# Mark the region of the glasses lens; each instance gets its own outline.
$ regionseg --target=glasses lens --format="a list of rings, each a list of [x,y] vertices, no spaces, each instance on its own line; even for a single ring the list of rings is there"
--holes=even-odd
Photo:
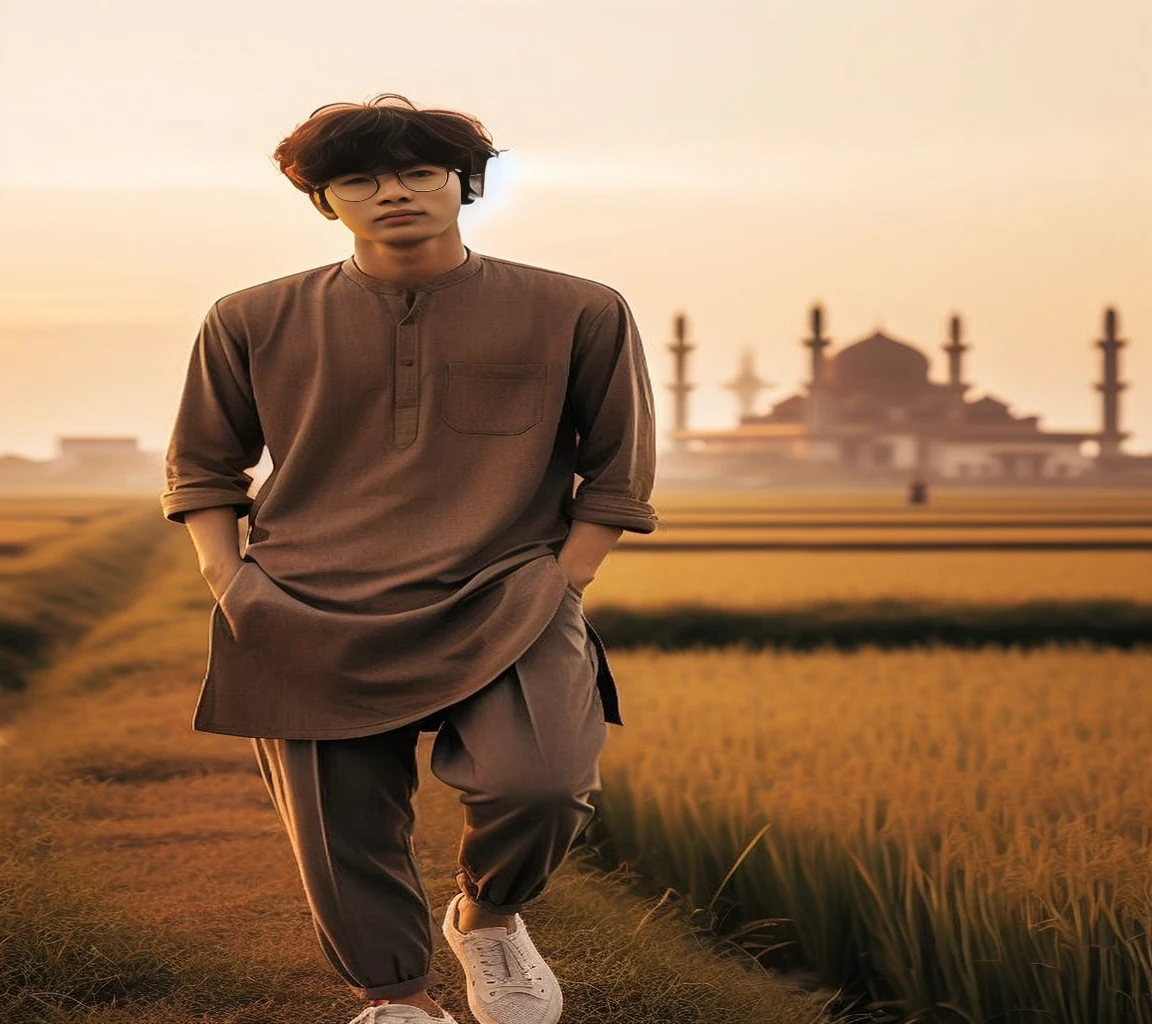
[[[431,191],[441,188],[447,183],[450,171],[445,167],[428,164],[410,166],[397,174],[403,186],[413,191]],[[336,179],[330,185],[331,190],[340,200],[350,202],[363,201],[373,196],[377,190],[377,183],[374,176],[365,174],[349,174]]]
[[[415,191],[429,191],[438,189],[444,186],[448,180],[449,172],[447,168],[428,164],[408,168],[399,173],[400,182],[408,188]]]
[[[330,186],[332,193],[345,202],[361,201],[370,198],[377,190],[377,183],[374,177],[367,175],[346,175],[332,182]]]

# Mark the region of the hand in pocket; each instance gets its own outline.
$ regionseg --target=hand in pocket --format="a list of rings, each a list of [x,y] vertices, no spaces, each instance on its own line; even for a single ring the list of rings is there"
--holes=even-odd
[[[230,573],[226,575],[219,575],[205,576],[206,581],[213,596],[214,600],[218,603],[225,592],[231,584],[236,575],[244,564],[244,560],[238,560]]]

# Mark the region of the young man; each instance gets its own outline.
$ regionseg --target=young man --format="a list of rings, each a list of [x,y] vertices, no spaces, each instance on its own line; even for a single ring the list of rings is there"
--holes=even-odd
[[[213,303],[198,333],[167,454],[163,514],[187,527],[212,596],[207,669],[192,725],[198,730],[251,737],[263,778],[290,838],[322,949],[340,975],[370,1003],[355,1022],[454,1020],[425,991],[441,978],[431,967],[433,921],[411,845],[417,740],[433,731],[432,772],[460,792],[465,811],[457,885],[441,928],[467,973],[469,1006],[480,1024],[556,1024],[563,1004],[559,985],[529,937],[518,911],[538,894],[592,819],[607,722],[623,725],[604,647],[583,614],[582,593],[623,530],[651,533],[658,523],[650,499],[655,459],[652,393],[640,337],[621,294],[592,280],[477,254],[461,243],[459,207],[482,195],[485,161],[498,154],[482,124],[453,111],[418,110],[402,96],[382,93],[367,103],[323,106],[277,146],[279,168],[325,218],[341,221],[354,235],[351,258],[232,292]],[[267,445],[274,468],[253,499],[249,474]],[[236,521],[246,515],[248,536],[241,557]]]

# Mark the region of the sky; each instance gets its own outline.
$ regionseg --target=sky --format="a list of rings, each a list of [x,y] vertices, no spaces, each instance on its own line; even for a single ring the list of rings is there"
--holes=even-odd
[[[661,429],[671,428],[672,317],[688,316],[691,427],[734,426],[738,403],[722,385],[736,374],[744,350],[770,384],[756,403],[761,412],[803,386],[810,306],[819,303],[836,350],[877,330],[922,348],[943,381],[949,316],[962,316],[970,399],[989,393],[1053,429],[1097,430],[1104,308],[1115,307],[1124,339],[1122,415],[1130,451],[1152,451],[1152,6],[1149,0],[973,0],[951,5],[912,0],[776,0],[511,2],[380,5],[351,0],[319,7],[287,3],[99,4],[9,5],[0,57],[0,453],[52,458],[58,435],[136,435],[145,450],[165,448],[196,331],[214,299],[238,289],[348,257],[353,237],[341,223],[325,221],[276,169],[274,147],[319,105],[397,91],[421,107],[447,107],[479,117],[504,153],[489,163],[486,197],[460,211],[462,239],[477,252],[596,279],[625,295],[644,339]]]

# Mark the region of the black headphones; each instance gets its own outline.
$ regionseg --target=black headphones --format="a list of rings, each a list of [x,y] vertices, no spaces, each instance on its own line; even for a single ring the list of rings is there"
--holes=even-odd
[[[470,205],[475,199],[483,196],[486,165],[490,157],[489,153],[471,153],[469,162],[469,166],[459,175],[462,187],[462,205]]]

